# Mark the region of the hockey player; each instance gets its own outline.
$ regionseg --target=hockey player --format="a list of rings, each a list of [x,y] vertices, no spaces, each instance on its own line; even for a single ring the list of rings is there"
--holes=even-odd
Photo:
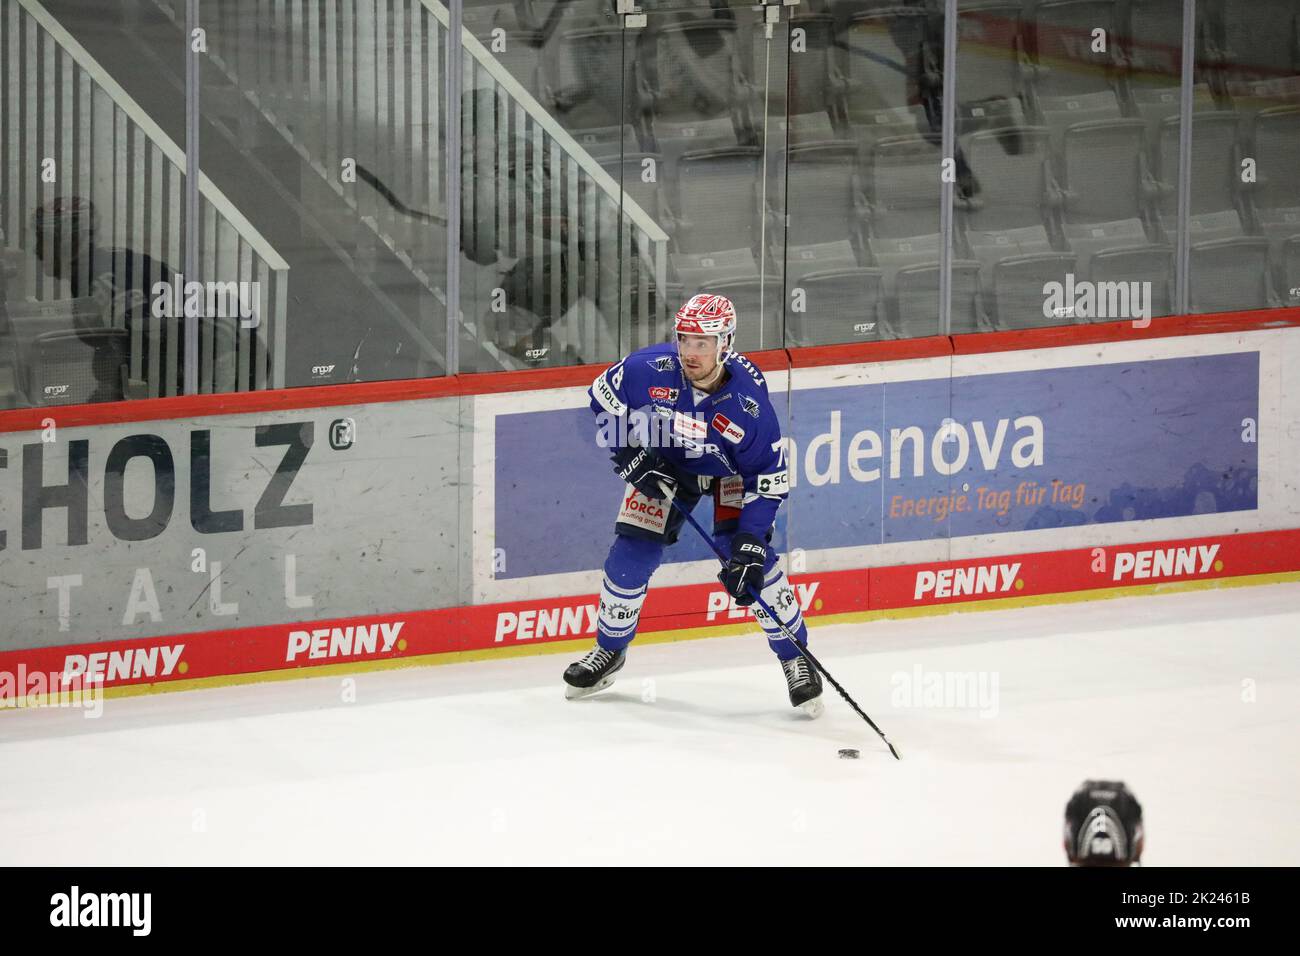
[[[564,671],[567,697],[583,697],[610,686],[625,662],[627,645],[633,640],[651,576],[662,561],[665,547],[676,541],[685,519],[670,502],[691,510],[706,493],[714,499],[714,541],[730,559],[718,578],[739,606],[751,606],[754,587],[789,631],[806,644],[808,634],[794,592],[779,567],[771,541],[775,516],[790,487],[779,426],[762,373],[734,348],[737,321],[733,303],[722,295],[697,294],[676,313],[675,342],[654,345],[632,353],[598,377],[588,391],[597,420],[597,441],[611,450],[615,471],[627,484],[604,571],[598,614],[596,647]],[[815,718],[823,711],[821,678],[760,607],[753,611],[784,670],[791,704]]]

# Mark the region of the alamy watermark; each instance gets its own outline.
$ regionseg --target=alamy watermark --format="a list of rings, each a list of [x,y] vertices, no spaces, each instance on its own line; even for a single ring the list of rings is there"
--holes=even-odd
[[[259,281],[186,281],[183,274],[177,272],[171,282],[158,282],[152,288],[151,314],[157,318],[205,317],[227,319],[239,319],[241,328],[256,328],[261,321],[256,307],[260,302],[261,290]]]
[[[605,448],[637,447],[658,448],[676,447],[684,449],[686,458],[698,458],[712,451],[717,451],[716,446],[701,440],[708,435],[709,419],[701,413],[690,413],[653,405],[651,411],[635,409],[622,416],[604,412],[598,413],[596,439],[598,447]]]
[[[104,699],[104,680],[102,675],[78,675],[56,672],[30,671],[21,663],[15,671],[0,671],[0,709],[37,708],[41,707],[78,708],[85,711],[84,718],[96,719],[102,716]]]
[[[1073,273],[1068,273],[1064,283],[1055,281],[1045,283],[1043,287],[1044,302],[1043,313],[1045,318],[1077,318],[1095,321],[1118,320],[1132,320],[1134,328],[1145,328],[1150,325],[1152,316],[1152,283],[1148,281],[1108,282],[1095,282],[1088,280],[1076,280]]]
[[[918,664],[910,671],[896,671],[891,676],[891,705],[897,708],[924,708],[978,710],[980,718],[994,719],[999,713],[999,673],[995,671],[964,672],[952,671],[925,671]]]
[[[131,929],[132,935],[139,937],[151,935],[152,894],[148,892],[97,893],[82,891],[78,885],[72,885],[68,893],[55,893],[50,899],[51,910],[49,920],[51,926],[68,928],[87,927],[93,928],[114,927]]]

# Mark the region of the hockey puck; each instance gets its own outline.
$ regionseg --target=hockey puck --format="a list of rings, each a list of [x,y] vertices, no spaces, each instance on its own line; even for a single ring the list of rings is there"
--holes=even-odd
[[[859,751],[856,749],[840,749],[838,752],[840,759],[859,759]]]

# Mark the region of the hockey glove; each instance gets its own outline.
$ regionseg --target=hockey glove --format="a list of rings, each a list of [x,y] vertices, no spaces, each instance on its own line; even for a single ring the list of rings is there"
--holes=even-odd
[[[743,532],[733,535],[731,546],[731,559],[717,576],[728,592],[742,608],[755,602],[751,591],[762,591],[764,572],[768,554],[765,544],[753,535]]]
[[[654,448],[623,447],[616,450],[611,457],[619,478],[632,485],[644,496],[651,499],[662,499],[664,495],[659,483],[667,484],[671,489],[676,483],[671,467]]]

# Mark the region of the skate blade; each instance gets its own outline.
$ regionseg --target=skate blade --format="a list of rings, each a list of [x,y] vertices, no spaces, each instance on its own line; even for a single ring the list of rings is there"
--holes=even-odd
[[[573,700],[581,699],[592,695],[611,686],[614,682],[615,678],[611,675],[603,679],[596,684],[588,688],[580,688],[570,685],[566,685],[565,692],[566,699]]]
[[[820,696],[800,704],[797,708],[811,719],[819,718],[824,713],[824,703]]]

